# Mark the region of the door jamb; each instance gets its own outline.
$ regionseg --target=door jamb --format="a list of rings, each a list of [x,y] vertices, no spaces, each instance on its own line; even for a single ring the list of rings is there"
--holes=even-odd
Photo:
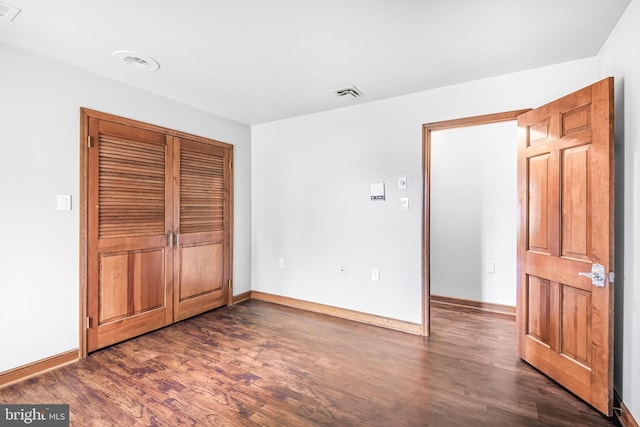
[[[80,181],[78,209],[79,213],[79,285],[79,359],[83,359],[87,357],[88,353],[87,348],[87,337],[88,329],[86,328],[87,310],[88,250],[88,218],[87,214],[88,186],[88,146],[87,148],[89,133],[89,111],[80,107],[80,168],[79,173]]]
[[[523,109],[491,114],[435,122],[423,124],[423,171],[423,204],[422,227],[422,319],[422,336],[430,336],[430,299],[431,295],[430,286],[430,196],[431,174],[431,133],[434,131],[501,122],[505,121],[516,120],[518,116],[531,110],[531,108]]]

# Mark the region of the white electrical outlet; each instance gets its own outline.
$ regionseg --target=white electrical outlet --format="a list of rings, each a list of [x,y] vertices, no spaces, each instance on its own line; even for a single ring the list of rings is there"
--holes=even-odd
[[[285,259],[282,257],[281,256],[278,260],[278,264],[279,268],[283,269],[284,267],[285,269]]]
[[[486,272],[489,273],[495,273],[495,262],[487,262],[486,268]]]
[[[379,269],[377,268],[372,268],[371,271],[371,279],[374,281],[379,281],[380,275]]]
[[[346,270],[345,266],[340,266],[339,268],[340,276],[346,276]]]
[[[60,211],[70,211],[71,209],[71,195],[64,194],[61,194],[57,195],[57,210]]]

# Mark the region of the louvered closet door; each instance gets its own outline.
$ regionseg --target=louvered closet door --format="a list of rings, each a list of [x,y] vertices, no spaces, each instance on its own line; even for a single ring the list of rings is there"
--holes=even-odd
[[[167,145],[169,137],[163,134],[90,117],[88,130],[93,142],[88,155],[88,184],[87,235],[88,245],[87,288],[89,325],[87,339],[89,352],[164,326],[172,322],[172,253],[167,244],[167,232],[172,228],[171,209],[170,165],[172,154]]]
[[[231,216],[230,189],[231,174],[230,167],[230,150],[210,144],[184,139],[174,138],[174,157],[179,160],[174,163],[174,191],[176,203],[174,210],[174,216],[178,229],[175,249],[174,274],[174,321],[180,320],[226,304],[228,300],[230,271],[230,220]]]

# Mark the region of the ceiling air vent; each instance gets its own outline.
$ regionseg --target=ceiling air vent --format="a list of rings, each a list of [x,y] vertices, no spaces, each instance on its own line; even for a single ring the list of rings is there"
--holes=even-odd
[[[336,90],[335,92],[337,96],[341,97],[349,95],[353,97],[354,98],[358,98],[364,96],[364,95],[358,88],[354,86],[349,86],[351,87],[348,87]]]
[[[157,71],[160,67],[159,63],[154,59],[150,57],[136,52],[130,51],[117,51],[112,54],[113,59],[121,61],[130,66],[147,71]]]
[[[21,9],[18,8],[10,5],[6,3],[0,2],[0,19],[8,20],[9,21],[13,21],[16,16],[20,13]]]

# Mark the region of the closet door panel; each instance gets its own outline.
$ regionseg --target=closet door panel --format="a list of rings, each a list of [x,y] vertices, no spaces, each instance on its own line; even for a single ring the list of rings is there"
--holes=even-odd
[[[164,304],[164,251],[159,250],[141,252],[135,251],[112,254],[102,254],[100,258],[100,313],[99,320],[101,324],[162,308]]]
[[[174,145],[174,156],[180,160],[174,164],[174,176],[178,177],[174,189],[176,204],[174,211],[179,226],[174,271],[176,275],[174,294],[174,317],[176,321],[225,305],[228,301],[230,252],[229,225],[230,205],[229,200],[230,162],[228,149],[202,142],[180,139]]]
[[[82,108],[81,185],[81,290],[86,306],[81,307],[83,325],[81,333],[83,349],[88,353],[229,303],[232,255],[233,149],[231,145],[128,119]]]
[[[171,273],[172,255],[167,246],[166,231],[171,224],[170,207],[165,200],[170,196],[167,137],[163,134],[94,118],[89,120],[89,132],[92,142],[89,152],[88,221],[88,246],[89,254],[87,276],[88,351],[92,351],[132,337],[170,324],[173,319]]]

